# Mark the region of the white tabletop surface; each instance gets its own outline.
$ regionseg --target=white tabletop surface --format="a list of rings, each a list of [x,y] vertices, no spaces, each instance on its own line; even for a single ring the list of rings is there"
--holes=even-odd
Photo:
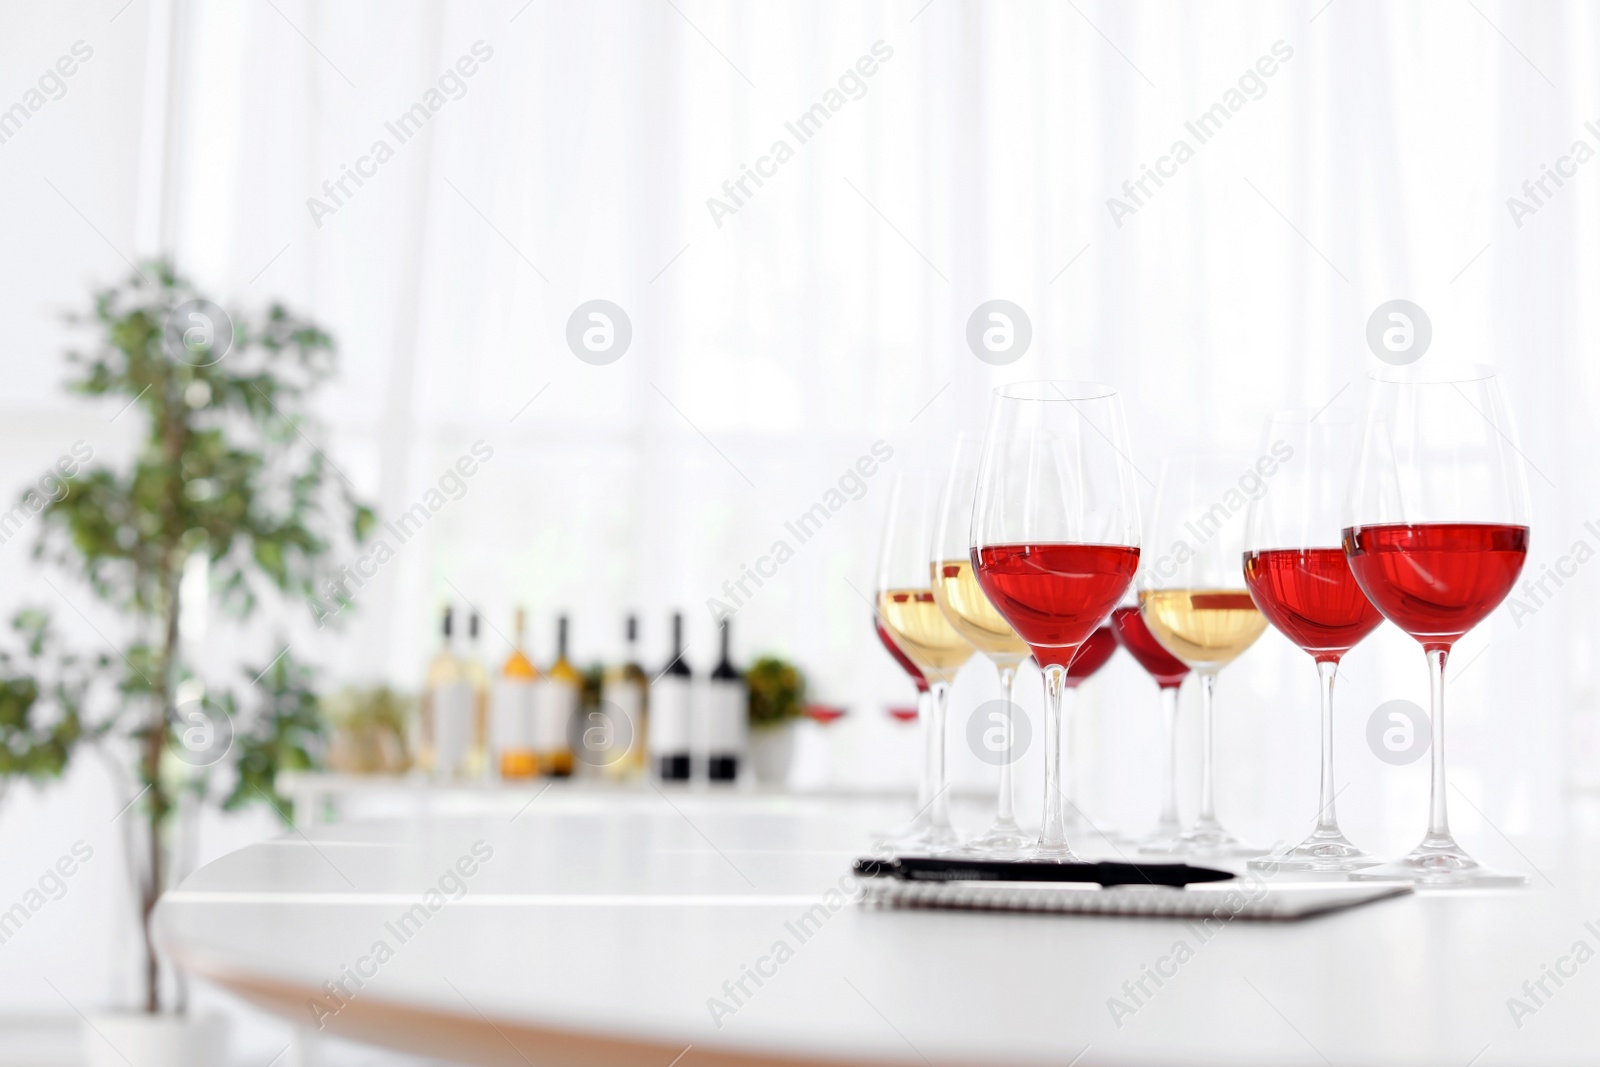
[[[1600,881],[1591,864],[1547,865],[1526,891],[1413,895],[1296,923],[1229,922],[1206,941],[1184,921],[885,910],[858,907],[830,894],[879,830],[907,809],[877,801],[650,790],[628,795],[553,789],[520,810],[397,822],[309,827],[213,861],[164,898],[156,914],[159,942],[182,964],[299,1025],[316,1026],[311,997],[322,996],[326,1031],[461,1062],[549,1067],[565,1064],[859,1063],[1325,1065],[1595,1064],[1600,1050]],[[1126,989],[1182,942],[1189,950],[1171,977]],[[352,994],[341,1007],[323,988],[340,979]],[[397,925],[421,901],[426,917]],[[1569,971],[1558,987],[1543,966]],[[1509,997],[1533,1009],[1514,1018]],[[798,924],[818,904],[812,926]]]

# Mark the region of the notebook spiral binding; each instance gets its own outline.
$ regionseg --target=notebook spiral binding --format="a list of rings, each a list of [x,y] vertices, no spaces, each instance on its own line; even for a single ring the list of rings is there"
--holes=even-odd
[[[1409,883],[1356,885],[1296,885],[1252,888],[1242,883],[1213,883],[1185,888],[1130,886],[1104,888],[1079,883],[923,882],[884,879],[869,881],[864,887],[863,905],[881,908],[910,908],[1124,916],[1130,917],[1271,920],[1294,919],[1409,891]]]

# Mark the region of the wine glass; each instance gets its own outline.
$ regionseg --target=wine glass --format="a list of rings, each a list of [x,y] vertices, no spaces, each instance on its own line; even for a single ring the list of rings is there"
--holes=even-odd
[[[927,748],[931,732],[928,726],[931,696],[929,684],[920,670],[892,640],[874,604],[873,619],[874,629],[881,643],[895,661],[908,675],[916,688],[917,702],[915,710],[890,708],[890,714],[898,721],[909,721],[913,719],[921,724],[923,754],[918,786],[918,816],[903,830],[890,832],[887,844],[897,846],[912,842],[926,826],[918,820],[928,808],[932,793],[930,769]],[[901,709],[910,713],[908,718],[896,713]]]
[[[1146,846],[1153,851],[1185,851],[1222,856],[1257,855],[1263,850],[1245,847],[1219,823],[1215,810],[1214,693],[1218,672],[1248,648],[1264,631],[1267,624],[1243,584],[1242,565],[1247,501],[1263,487],[1260,473],[1249,460],[1225,455],[1203,454],[1170,459],[1164,466],[1157,494],[1149,559],[1139,573],[1141,613],[1150,632],[1174,656],[1200,676],[1202,703],[1202,765],[1200,806],[1195,825],[1165,846]]]
[[[1021,856],[1032,843],[1015,821],[1015,796],[1013,770],[1014,720],[1019,711],[1014,699],[1015,671],[1029,654],[1028,646],[991,604],[978,583],[970,557],[970,532],[982,447],[982,439],[963,432],[957,438],[951,467],[941,495],[930,563],[934,598],[954,629],[996,666],[1006,711],[992,713],[1001,731],[1001,750],[994,754],[999,761],[999,782],[996,817],[989,830],[963,847],[962,851],[992,857]]]
[[[1150,633],[1137,604],[1118,606],[1112,613],[1112,629],[1118,641],[1158,684],[1162,710],[1162,787],[1160,813],[1154,833],[1139,844],[1158,848],[1164,843],[1176,841],[1182,830],[1178,812],[1176,782],[1177,717],[1179,688],[1190,672],[1188,667],[1169,653]]]
[[[1420,844],[1400,860],[1363,872],[1363,877],[1406,877],[1430,887],[1521,885],[1525,877],[1486,870],[1457,844],[1448,826],[1444,726],[1445,667],[1453,645],[1502,603],[1524,566],[1529,537],[1527,493],[1513,423],[1492,367],[1386,367],[1373,372],[1359,457],[1353,476],[1342,544],[1357,582],[1380,613],[1421,644],[1429,667],[1431,687],[1431,796],[1428,829]]]
[[[970,556],[985,596],[1030,648],[1043,671],[1047,710],[1045,800],[1040,835],[1032,855],[1040,860],[1076,861],[1066,835],[1065,794],[1062,787],[1062,700],[1068,667],[1078,651],[1128,589],[1139,560],[1140,528],[1134,481],[1120,399],[1114,388],[1090,382],[1044,381],[1003,386],[995,391],[987,428],[971,525]]]
[[[1265,490],[1252,501],[1248,510],[1244,578],[1251,595],[1266,618],[1295,645],[1313,657],[1321,684],[1321,768],[1319,810],[1315,828],[1302,843],[1280,854],[1249,862],[1251,867],[1294,871],[1347,872],[1375,865],[1378,861],[1348,841],[1337,826],[1333,761],[1333,695],[1340,659],[1382,622],[1381,616],[1358,586],[1342,548],[1336,545],[1355,449],[1355,426],[1347,422],[1321,421],[1307,412],[1284,412],[1269,419],[1263,437]]]
[[[1084,642],[1068,666],[1063,697],[1063,735],[1066,740],[1066,751],[1076,762],[1068,767],[1064,776],[1067,828],[1069,838],[1093,834],[1109,841],[1119,836],[1107,828],[1097,825],[1083,815],[1078,798],[1078,775],[1074,767],[1081,765],[1079,729],[1081,725],[1077,709],[1077,693],[1080,686],[1100,670],[1116,651],[1117,643],[1109,625],[1101,625]]]
[[[950,624],[934,599],[928,563],[934,504],[929,478],[920,474],[896,474],[891,487],[876,582],[876,613],[893,644],[918,668],[930,687],[929,713],[924,728],[928,796],[915,821],[912,837],[900,845],[945,850],[960,843],[949,816],[947,741],[948,691],[958,669],[972,656],[973,648]]]

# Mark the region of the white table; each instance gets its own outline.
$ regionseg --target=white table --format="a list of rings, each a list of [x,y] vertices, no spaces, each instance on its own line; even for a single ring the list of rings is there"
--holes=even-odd
[[[290,801],[290,813],[297,826],[380,812],[385,815],[423,818],[500,808],[515,811],[552,784],[550,779],[503,780],[496,777],[436,781],[416,771],[398,775],[341,773],[318,771],[285,771],[276,776],[276,789]],[[555,781],[556,790],[595,793],[648,794],[649,783],[635,780],[611,780],[595,777]],[[906,796],[906,790],[880,789],[822,789],[802,790],[803,795],[831,800],[857,799],[895,802]],[[716,785],[718,795],[728,793],[791,796],[797,791],[789,787],[755,783],[746,776],[736,785]],[[958,785],[950,788],[951,799],[985,808],[993,806],[993,790]],[[699,789],[712,788],[700,782]]]
[[[875,910],[831,902],[851,859],[906,808],[881,802],[669,791],[603,795],[556,788],[517,813],[312,827],[227,856],[203,868],[161,902],[156,917],[159,942],[183,966],[300,1025],[315,1026],[312,998],[321,996],[328,1032],[464,1062],[509,1065],[620,1064],[661,1067],[735,1063],[1212,1064],[1438,1064],[1591,1064],[1600,1058],[1600,958],[1561,965],[1577,972],[1516,1026],[1506,1002],[1582,942],[1600,952],[1600,881],[1591,870],[1551,869],[1526,892],[1411,896],[1293,924],[1230,923],[1205,942],[1182,921]],[[1182,940],[1194,954],[1137,1002],[1126,990]],[[433,912],[413,907],[456,870],[466,892]],[[323,985],[340,979],[353,994],[340,1008]],[[1115,996],[1134,1012],[1115,1022],[1107,1002]],[[712,997],[733,1010],[714,1022]]]

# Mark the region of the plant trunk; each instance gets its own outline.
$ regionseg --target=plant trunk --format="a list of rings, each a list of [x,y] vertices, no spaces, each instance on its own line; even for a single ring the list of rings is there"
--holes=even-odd
[[[161,1010],[160,969],[151,926],[154,909],[163,889],[166,875],[164,830],[171,806],[160,778],[162,758],[174,712],[178,667],[181,609],[179,582],[183,564],[182,531],[176,528],[176,518],[181,512],[181,496],[166,501],[171,539],[159,557],[158,583],[164,611],[161,662],[152,705],[152,720],[145,740],[144,769],[150,793],[148,812],[148,881],[144,884],[141,902],[141,930],[145,955],[146,998],[145,1011],[153,1015]],[[163,417],[162,450],[167,463],[179,469],[187,434],[181,420]],[[183,403],[180,398],[168,397],[168,411]],[[175,492],[181,494],[181,481]]]
[[[168,561],[162,581],[166,612],[161,666],[152,708],[152,717],[145,740],[144,763],[145,777],[150,786],[148,829],[147,879],[141,896],[141,932],[145,953],[146,1013],[156,1014],[161,1010],[159,962],[154,945],[151,923],[154,909],[164,887],[165,873],[163,832],[168,813],[167,797],[160,782],[161,764],[168,727],[171,721],[180,630],[180,605],[174,568]]]

